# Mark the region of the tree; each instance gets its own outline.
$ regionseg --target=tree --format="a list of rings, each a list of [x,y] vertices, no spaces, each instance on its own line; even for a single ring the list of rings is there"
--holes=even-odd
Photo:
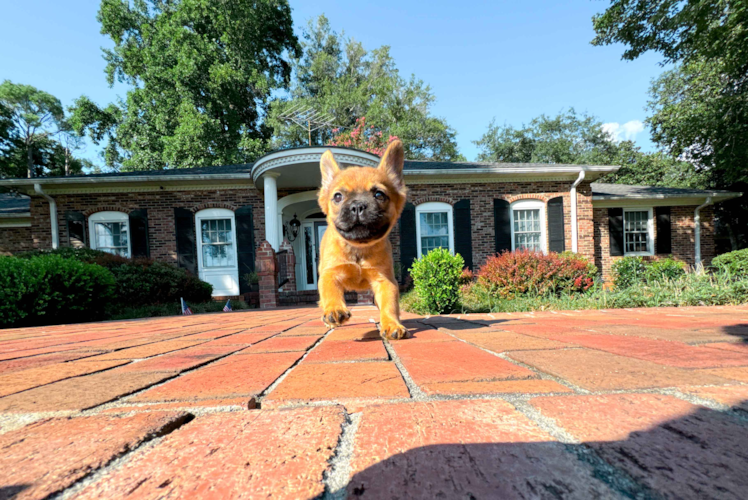
[[[366,122],[366,117],[361,117],[356,123],[355,127],[349,131],[343,131],[339,129],[333,129],[333,136],[327,145],[348,147],[366,151],[381,156],[383,155],[388,143],[399,138],[395,136],[386,136],[379,130],[377,130],[371,125],[367,127]]]
[[[289,99],[276,101],[271,107],[268,124],[274,128],[274,146],[279,147],[301,146],[307,143],[306,131],[283,122],[279,117],[293,106],[305,105],[330,115],[336,128],[351,131],[356,128],[357,121],[365,116],[367,125],[387,136],[397,136],[403,141],[407,157],[414,159],[464,160],[458,153],[454,131],[443,119],[432,116],[431,111],[435,98],[429,86],[412,76],[407,80],[400,76],[388,47],[384,46],[369,52],[358,42],[332,30],[326,17],[322,15],[308,24],[302,38],[303,56],[293,60],[294,77]],[[318,130],[313,137],[314,143],[323,144],[331,139],[331,130]]]
[[[300,55],[298,41],[293,32],[290,8],[286,0],[257,0],[250,2],[237,2],[226,0],[102,0],[98,16],[102,34],[108,35],[114,43],[114,48],[104,50],[107,80],[111,86],[116,81],[132,85],[124,102],[101,108],[84,97],[79,100],[74,111],[74,129],[107,142],[106,158],[109,165],[134,170],[190,167],[243,162],[265,149],[271,132],[262,122],[271,93],[286,86],[290,78],[291,67],[285,57]]]
[[[661,53],[665,63],[674,63],[677,67],[662,74],[651,86],[649,108],[652,114],[647,120],[653,131],[653,140],[672,156],[686,158],[695,165],[707,187],[743,191],[748,185],[748,63],[748,5],[745,1],[725,0],[614,0],[605,12],[592,19],[597,35],[592,43],[596,45],[622,43],[627,47],[622,58],[632,60],[649,50]],[[748,246],[748,201],[741,199],[717,206],[718,222],[730,236],[732,247]]]
[[[501,126],[492,121],[486,133],[478,140],[473,142],[480,147],[478,161],[501,162],[569,163],[576,164],[607,164],[615,157],[617,150],[615,142],[602,128],[602,123],[592,116],[586,114],[578,115],[573,108],[552,117],[542,115],[532,120],[529,125],[523,125],[518,129],[506,124]]]
[[[36,151],[42,151],[41,144],[48,144],[49,136],[57,132],[60,123],[65,115],[60,101],[55,97],[30,85],[15,84],[6,79],[0,86],[0,103],[10,114],[10,120],[16,140],[16,145],[21,144],[24,150],[26,161],[26,176],[30,178],[34,176],[35,170],[34,156]]]
[[[679,187],[697,187],[704,181],[691,163],[677,160],[662,153],[645,153],[631,141],[616,142],[612,136],[604,131],[601,123],[596,117],[586,114],[578,115],[572,108],[553,117],[542,115],[532,120],[529,125],[524,125],[518,129],[508,125],[498,126],[494,120],[480,140],[473,142],[481,148],[477,160],[490,162],[531,163],[601,164],[621,166],[619,170],[602,178],[603,182]]]

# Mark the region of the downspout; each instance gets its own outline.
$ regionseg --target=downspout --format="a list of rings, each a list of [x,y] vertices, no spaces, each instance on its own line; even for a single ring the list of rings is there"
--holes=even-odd
[[[577,187],[585,178],[585,171],[581,170],[577,179],[572,185],[570,192],[571,204],[571,215],[572,247],[572,252],[577,253],[578,249],[578,233],[577,210]]]
[[[704,203],[696,208],[694,214],[695,236],[695,253],[694,258],[695,266],[699,267],[702,266],[701,251],[701,245],[700,240],[701,236],[700,217],[700,210],[703,208],[712,204],[712,197],[708,196],[706,199],[705,203]]]
[[[42,196],[49,202],[50,210],[50,218],[52,242],[52,249],[58,249],[59,245],[59,232],[57,214],[57,208],[56,201],[52,197],[45,193],[39,183],[34,183],[34,189],[36,193]]]

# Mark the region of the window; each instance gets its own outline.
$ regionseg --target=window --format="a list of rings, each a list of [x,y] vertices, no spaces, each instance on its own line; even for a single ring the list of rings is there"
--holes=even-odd
[[[447,248],[454,253],[453,212],[453,207],[447,203],[437,202],[428,202],[420,204],[416,208],[416,222],[418,254],[420,257],[437,247]]]
[[[652,255],[653,229],[652,212],[651,208],[646,209],[634,208],[634,209],[624,209],[624,255]]]
[[[200,220],[202,252],[202,264],[204,268],[223,267],[227,267],[233,265],[234,260],[233,249],[233,238],[232,223],[231,219],[204,219]]]
[[[98,250],[120,256],[129,258],[131,254],[129,231],[129,219],[128,215],[122,212],[107,211],[103,212],[97,212],[89,217],[89,232],[91,236],[91,247]]]
[[[512,246],[513,251],[526,249],[531,251],[546,252],[546,244],[545,203],[538,200],[521,200],[511,204],[512,215],[511,224]]]

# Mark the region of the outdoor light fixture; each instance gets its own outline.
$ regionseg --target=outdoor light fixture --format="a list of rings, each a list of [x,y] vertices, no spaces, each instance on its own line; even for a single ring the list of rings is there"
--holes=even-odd
[[[301,223],[298,219],[295,213],[292,219],[288,224],[283,224],[284,234],[290,242],[294,242],[298,235]]]

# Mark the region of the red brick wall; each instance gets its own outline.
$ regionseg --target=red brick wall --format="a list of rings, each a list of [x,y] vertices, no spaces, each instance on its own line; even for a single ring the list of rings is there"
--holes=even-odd
[[[569,191],[573,181],[557,182],[490,183],[409,185],[408,201],[419,203],[430,201],[437,195],[441,201],[456,202],[463,199],[470,199],[471,205],[473,262],[476,268],[482,265],[487,257],[495,253],[494,210],[494,199],[505,199],[511,203],[519,199],[537,199],[545,202],[561,195],[564,199],[565,248],[571,251],[571,211]],[[594,254],[593,227],[593,213],[591,201],[591,189],[589,183],[581,183],[577,189],[577,209],[579,229],[579,253],[592,259]],[[391,239],[395,263],[400,261],[399,240],[399,226],[393,229]]]
[[[694,211],[697,206],[673,206],[671,210],[671,234],[672,256],[691,265],[695,264],[694,257],[695,248]],[[611,278],[611,272],[613,263],[622,257],[614,257],[610,255],[608,212],[608,208],[594,208],[595,238],[595,264],[600,270],[606,280]],[[705,265],[709,265],[715,254],[714,221],[714,211],[711,205],[700,210],[701,226],[701,254]],[[655,217],[654,224],[654,231],[657,235],[657,223]]]
[[[68,240],[65,213],[69,210],[87,212],[118,208],[126,211],[145,208],[148,212],[148,218],[151,258],[173,263],[177,261],[175,231],[174,208],[179,207],[189,209],[199,208],[201,204],[214,203],[223,203],[237,207],[248,205],[253,206],[254,233],[255,241],[259,244],[264,238],[264,207],[260,192],[251,189],[197,191],[94,194],[54,195],[58,208],[60,246],[68,246]],[[36,248],[51,248],[51,236],[49,220],[49,205],[43,198],[33,197],[31,203],[32,227],[32,245]]]
[[[0,228],[0,255],[8,255],[19,252],[31,250],[33,249],[32,238],[32,227],[11,227],[9,228]]]

